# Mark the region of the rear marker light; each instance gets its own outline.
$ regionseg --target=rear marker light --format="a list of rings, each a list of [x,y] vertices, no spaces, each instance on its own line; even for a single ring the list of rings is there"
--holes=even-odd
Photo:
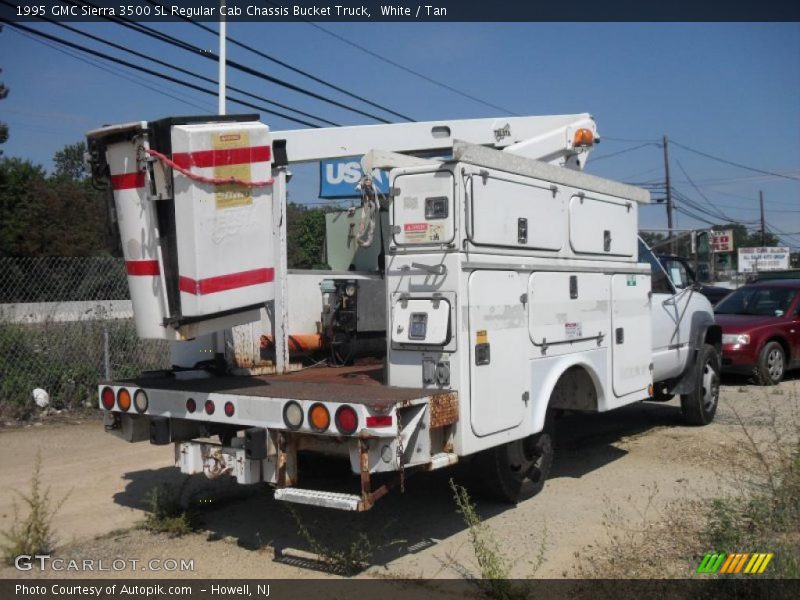
[[[330,415],[328,410],[322,403],[316,403],[311,408],[309,412],[309,424],[312,430],[318,433],[326,432],[329,427],[330,423]]]
[[[366,419],[366,426],[371,428],[386,427],[390,427],[393,423],[393,419],[391,415],[385,416],[368,416]]]
[[[289,429],[296,430],[302,426],[303,420],[303,412],[301,407],[297,402],[291,401],[284,406],[283,415],[284,422]]]
[[[224,408],[225,415],[228,417],[232,417],[233,416],[235,412],[235,408],[233,403],[229,401],[225,403]]]
[[[189,398],[186,402],[186,408],[187,412],[192,413],[194,413],[196,409],[196,403],[194,399],[193,398]]]
[[[131,406],[131,396],[129,391],[124,388],[120,388],[117,393],[117,404],[120,410],[124,411],[128,411]]]
[[[355,411],[352,407],[346,405],[341,407],[336,411],[335,418],[336,426],[340,433],[347,435],[353,434],[358,429],[358,417]]]
[[[113,410],[115,401],[115,396],[113,390],[109,387],[104,387],[101,393],[101,401],[103,406],[105,410]]]
[[[209,415],[213,415],[215,411],[215,406],[213,401],[209,400],[207,400],[204,405],[205,412]]]
[[[143,390],[138,390],[134,395],[134,407],[138,413],[143,413],[147,411],[149,404],[148,398],[146,394]]]

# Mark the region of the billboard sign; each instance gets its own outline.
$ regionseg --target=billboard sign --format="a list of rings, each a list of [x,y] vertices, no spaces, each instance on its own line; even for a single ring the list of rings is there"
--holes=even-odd
[[[776,270],[784,270],[789,268],[790,247],[763,247],[761,248],[739,248],[738,253],[738,271],[742,273],[767,271]]]
[[[320,198],[358,198],[361,194],[355,189],[362,176],[362,172],[359,157],[320,161]],[[378,191],[383,194],[388,194],[388,172],[375,169],[373,173],[373,181]]]
[[[733,230],[727,229],[729,230],[712,231],[712,248],[715,253],[729,253],[734,251]]]

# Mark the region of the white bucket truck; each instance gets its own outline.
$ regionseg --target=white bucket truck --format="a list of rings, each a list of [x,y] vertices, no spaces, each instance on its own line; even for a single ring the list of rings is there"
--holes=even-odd
[[[175,118],[105,127],[87,134],[94,177],[109,182],[121,237],[139,336],[172,341],[174,369],[99,385],[99,404],[106,412],[106,428],[126,440],[175,445],[176,463],[184,473],[231,474],[241,483],[269,482],[282,500],[349,510],[365,510],[413,471],[440,469],[470,459],[489,493],[515,503],[541,490],[553,459],[553,417],[563,411],[607,411],[642,400],[667,400],[678,393],[685,418],[694,425],[712,421],[718,398],[720,332],[707,299],[691,289],[676,291],[656,259],[637,237],[638,207],[650,199],[644,190],[583,173],[581,168],[598,137],[592,117],[581,114],[272,132],[254,116]],[[365,174],[379,168],[390,173],[389,197],[376,198],[365,178],[364,210],[372,219],[385,256],[380,274],[316,272],[286,272],[286,190],[290,164],[361,155]],[[353,332],[377,313],[384,339],[385,364],[298,370],[290,359],[295,323],[316,320],[320,346],[337,342],[324,334],[323,321],[351,322]],[[337,455],[349,460],[358,482],[354,494],[302,488],[297,453]],[[269,373],[228,369],[237,352],[230,329],[249,323],[267,323],[274,352]],[[374,474],[393,473],[386,484],[376,485]],[[388,227],[381,227],[380,212],[388,213]]]

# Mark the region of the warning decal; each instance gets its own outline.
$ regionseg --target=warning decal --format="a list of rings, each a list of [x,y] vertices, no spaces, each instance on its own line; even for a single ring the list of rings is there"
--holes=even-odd
[[[565,335],[566,339],[571,340],[579,339],[583,337],[582,330],[582,324],[579,322],[568,322],[564,324],[565,328]]]
[[[444,234],[444,226],[439,224],[419,223],[407,223],[402,226],[406,243],[414,243],[435,242],[441,240]]]
[[[217,186],[215,195],[216,209],[224,209],[239,206],[251,205],[253,201],[251,188],[234,184]],[[247,148],[249,144],[249,132],[229,132],[213,135],[212,145],[214,150],[227,150],[241,148]],[[249,161],[240,164],[214,165],[214,176],[218,178],[228,178],[233,177],[246,181],[252,180],[251,173],[251,164]]]

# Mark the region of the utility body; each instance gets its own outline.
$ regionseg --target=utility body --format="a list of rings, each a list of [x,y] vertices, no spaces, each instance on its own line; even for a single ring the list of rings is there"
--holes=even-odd
[[[106,428],[126,440],[175,445],[176,464],[185,473],[235,476],[240,483],[271,483],[282,500],[349,510],[365,510],[414,471],[438,469],[471,459],[487,493],[515,503],[540,491],[552,462],[554,417],[566,411],[606,411],[643,400],[665,400],[680,393],[683,412],[692,424],[709,423],[717,404],[720,334],[708,301],[692,289],[675,290],[658,261],[637,236],[638,205],[650,201],[647,191],[584,173],[581,168],[598,137],[592,117],[582,114],[273,132],[253,116],[178,118],[105,127],[88,133],[93,175],[109,182],[122,242],[139,336],[172,341],[173,370],[99,384],[99,404],[106,412]],[[361,155],[364,174],[358,230],[328,221],[328,250],[347,247],[350,269],[369,262],[371,270],[289,272],[286,268],[286,192],[290,164]],[[300,453],[336,455],[348,460],[360,483],[353,494],[303,488],[297,457]],[[329,352],[329,367],[302,368],[296,360],[300,353]],[[390,192],[384,198],[370,185],[373,168],[389,172]],[[242,346],[258,345],[267,359],[241,361]],[[374,355],[373,363],[351,365],[357,355]]]

